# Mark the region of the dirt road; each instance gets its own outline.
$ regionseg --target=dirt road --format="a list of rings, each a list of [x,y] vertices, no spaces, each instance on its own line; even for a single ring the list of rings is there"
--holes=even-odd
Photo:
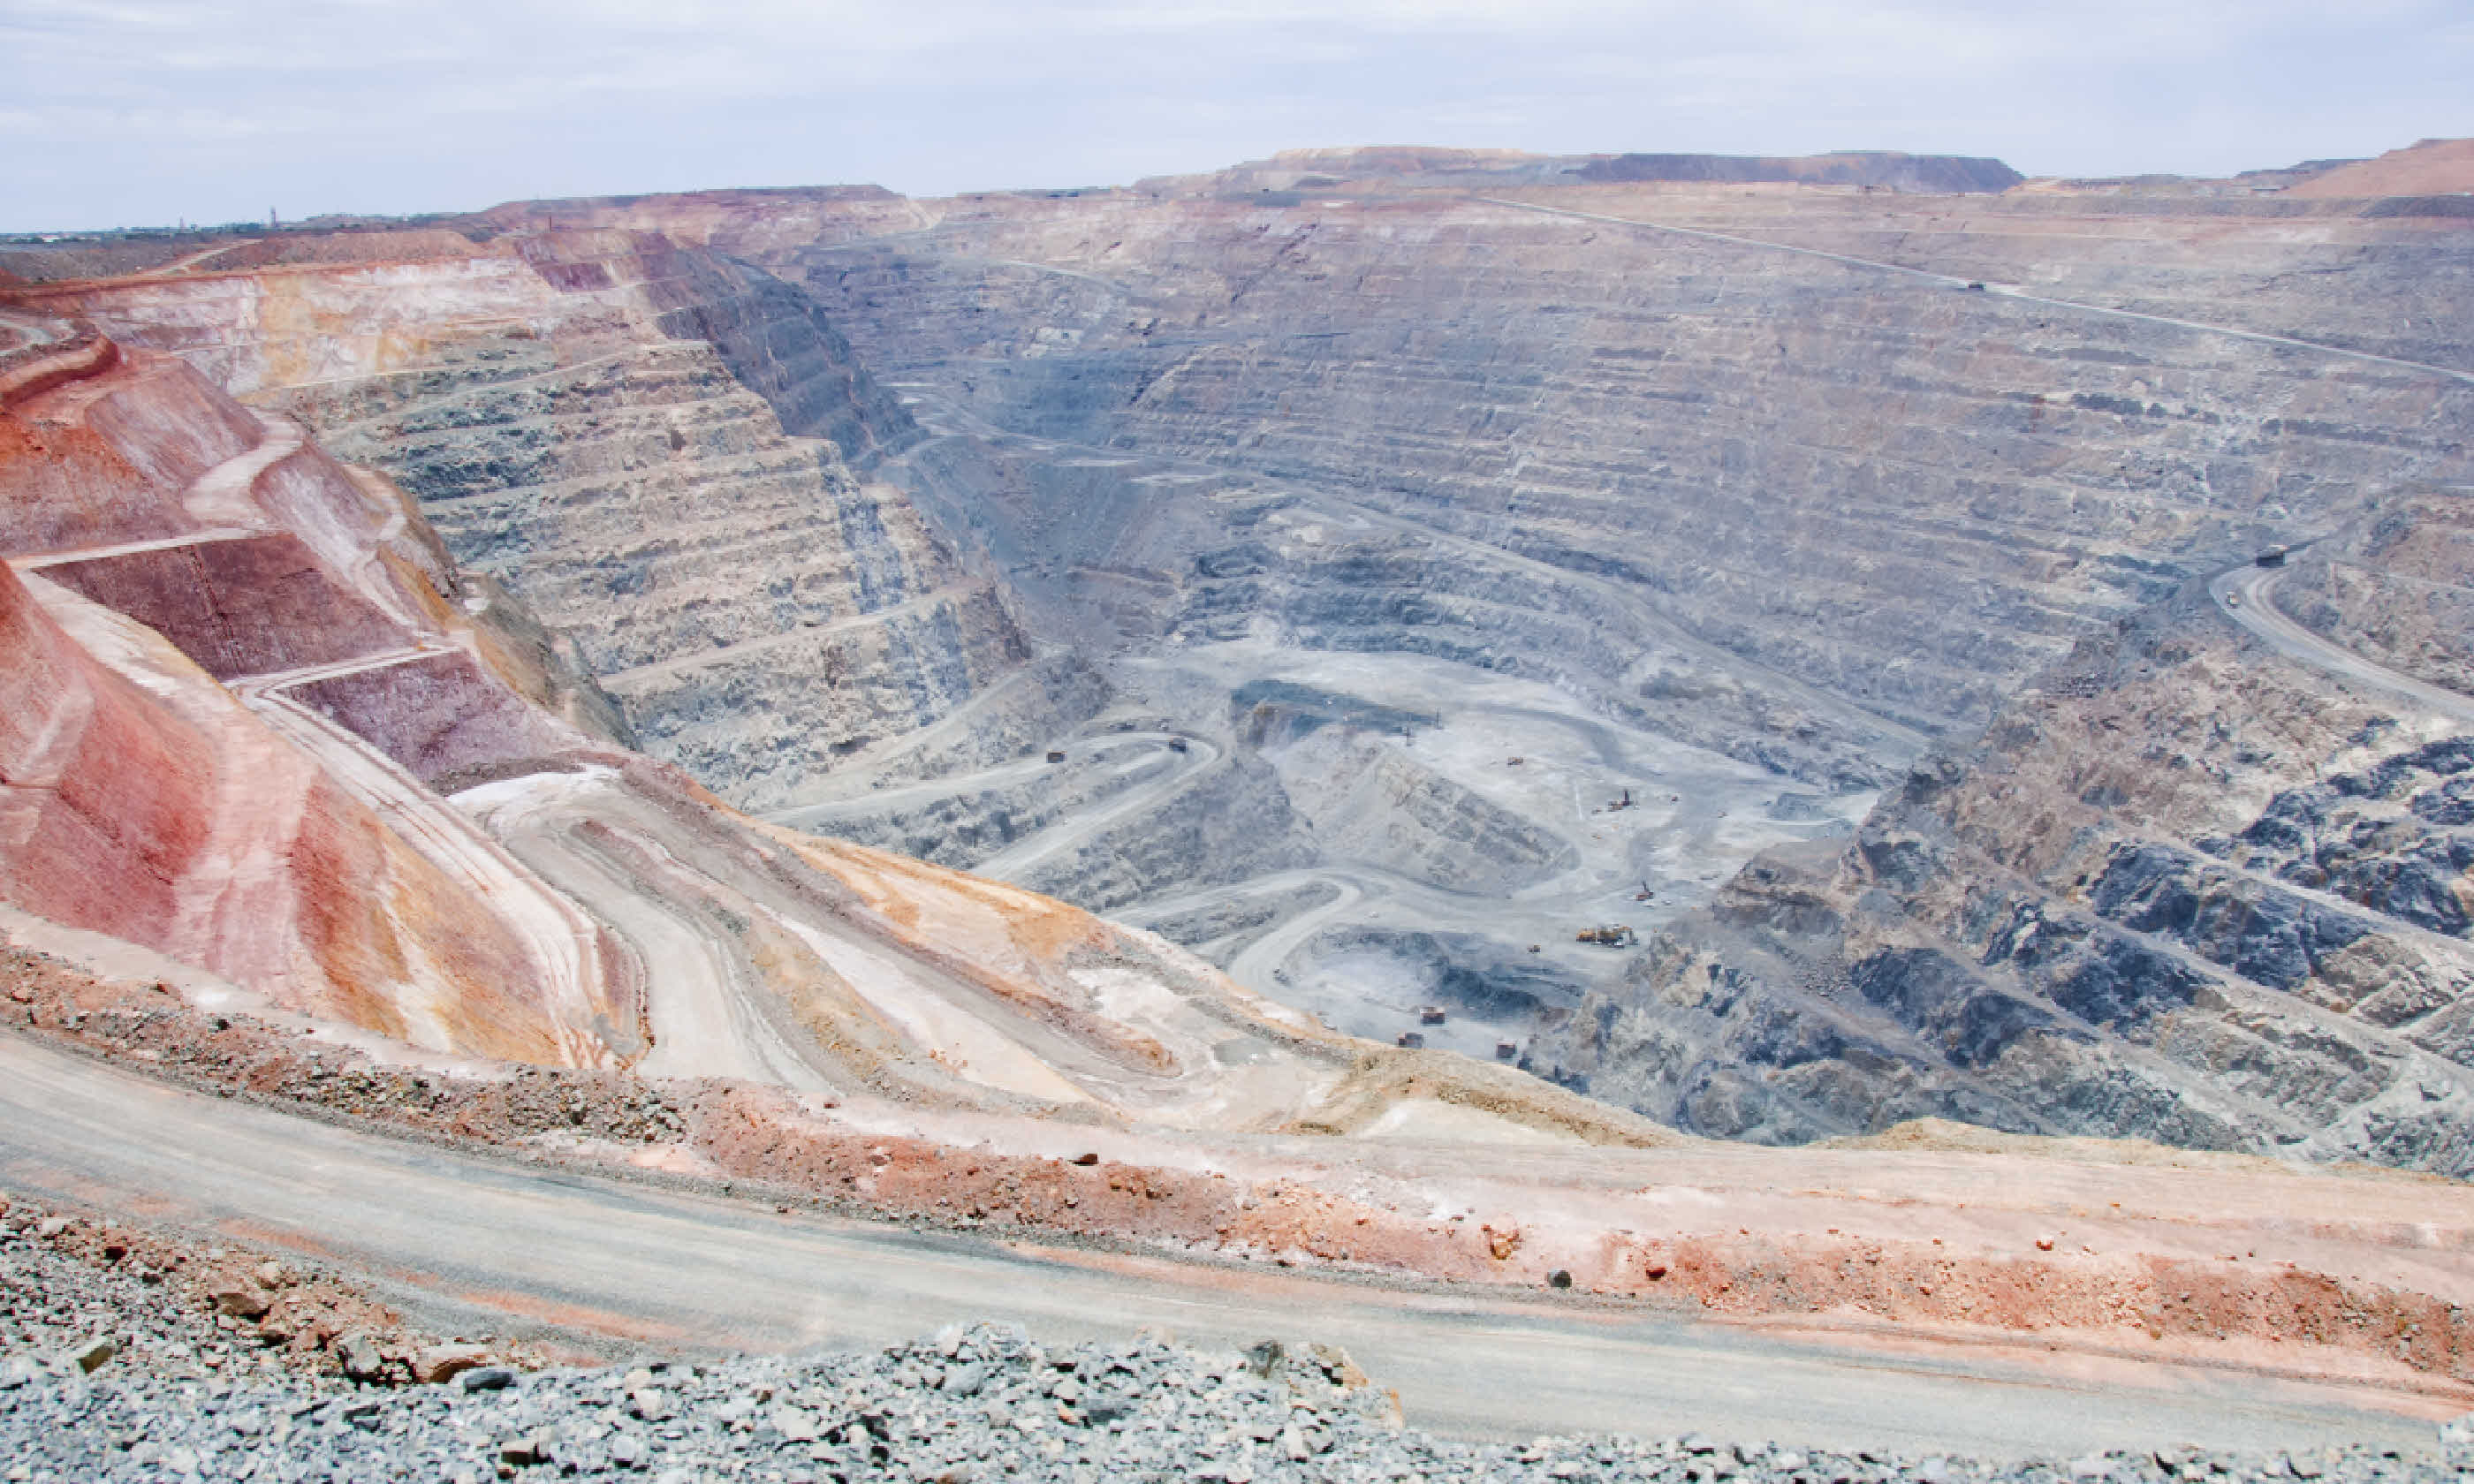
[[[2333,643],[2286,615],[2273,605],[2273,590],[2285,569],[2248,564],[2219,574],[2209,585],[2209,591],[2224,614],[2284,655],[2328,671],[2409,697],[2416,703],[2461,722],[2474,725],[2474,699],[2426,683],[2377,664]]]
[[[2369,1440],[2427,1450],[2433,1401],[2249,1376],[1992,1350],[1859,1350],[1752,1328],[1497,1297],[1393,1293],[1273,1274],[1011,1249],[993,1241],[803,1216],[443,1152],[168,1088],[0,1034],[0,1185],[42,1198],[63,1198],[298,1247],[372,1274],[388,1297],[450,1327],[504,1331],[537,1315],[662,1349],[882,1344],[972,1315],[1020,1322],[1045,1337],[1123,1336],[1141,1324],[1167,1324],[1192,1343],[1242,1343],[1272,1334],[1308,1334],[1341,1342],[1402,1397],[1412,1421],[1460,1434],[1518,1435],[1540,1430],[1672,1432],[2004,1456],[2191,1441],[2214,1447],[2278,1448]]]

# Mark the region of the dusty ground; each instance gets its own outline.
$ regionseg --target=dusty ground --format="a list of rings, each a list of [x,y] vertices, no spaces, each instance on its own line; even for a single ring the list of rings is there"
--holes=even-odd
[[[1536,1289],[1564,1282],[1604,1302],[1644,1301],[1769,1326],[2065,1349],[2357,1381],[2473,1402],[2474,1192],[2454,1182],[2088,1141],[1998,1140],[1976,1131],[1914,1126],[1857,1147],[1781,1151],[1681,1141],[1647,1150],[1583,1143],[1479,1146],[1329,1137],[1207,1137],[858,1104],[827,1108],[780,1090],[716,1082],[647,1083],[618,1074],[531,1069],[492,1075],[383,1063],[252,1018],[200,1011],[158,984],[109,982],[16,948],[0,958],[0,996],[20,1032],[223,1092],[453,1142],[473,1141],[546,1160],[677,1179],[791,1208],[835,1209],[1010,1235],[1395,1281]]]

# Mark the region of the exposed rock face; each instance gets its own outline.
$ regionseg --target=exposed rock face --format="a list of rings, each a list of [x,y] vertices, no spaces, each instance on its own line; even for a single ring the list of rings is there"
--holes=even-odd
[[[136,620],[165,636],[218,680],[309,667],[409,642],[409,635],[368,602],[329,581],[308,548],[289,534],[247,536],[61,561],[42,567],[45,577]]]
[[[1578,865],[1578,855],[1566,842],[1443,777],[1381,736],[1343,728],[1324,728],[1276,754],[1285,790],[1326,857],[1380,865],[1446,890],[1490,897],[1506,895]]]
[[[2474,630],[2474,590],[2465,586],[2465,574],[2474,573],[2474,514],[2460,491],[2407,491],[2391,497],[2338,534],[2300,552],[2277,587],[2277,603],[2296,619],[2343,647],[2419,680],[2461,693],[2474,693],[2474,654],[2464,640]]]
[[[1199,769],[1193,780],[1152,812],[1128,818],[1008,877],[1105,912],[1147,898],[1244,879],[1309,863],[1316,853],[1299,835],[1298,816],[1273,771],[1258,757],[1240,753]]]
[[[1057,573],[1085,612],[1142,588],[1159,628],[1218,631],[1268,616],[1302,644],[1486,656],[1566,682],[1598,704],[1819,777],[1884,753],[1883,738],[1777,678],[1924,728],[1981,725],[2005,694],[2084,634],[2150,601],[2261,519],[2322,526],[2394,481],[2464,475],[2467,383],[2406,368],[2337,361],[2144,320],[2033,303],[1808,255],[1443,197],[1392,198],[1361,180],[1346,202],[1261,209],[1199,196],[955,202],[932,232],[784,253],[871,363],[1011,432],[1152,459],[1090,524],[993,477],[969,492],[987,547],[1019,567]],[[2056,241],[2063,207],[2042,199],[1987,206],[1978,226],[1919,243],[1917,207],[1841,196],[1781,204],[1583,186],[1519,193],[1540,203],[1703,227],[2088,297],[2100,303],[2306,335],[2453,366],[2474,363],[2444,302],[2467,257],[2456,237],[2341,217],[2148,204],[2094,233],[2156,246],[2134,258]],[[2301,267],[2336,267],[2364,296],[2304,293],[2280,276]],[[922,450],[923,478],[967,478],[958,455]]]
[[[301,246],[243,273],[47,290],[300,416],[420,495],[449,548],[542,612],[542,652],[595,675],[634,735],[736,799],[1109,907],[1154,907],[1271,977],[1318,932],[1386,926],[1352,949],[1416,959],[1445,931],[1488,963],[1533,942],[1593,998],[1533,1049],[1536,1069],[1706,1131],[1786,1140],[1938,1113],[2010,1128],[2144,1134],[2221,1149],[2289,1145],[2457,1169],[2456,1000],[2466,983],[2463,822],[2448,716],[2349,690],[2221,625],[2191,584],[2273,540],[2307,540],[2280,600],[2316,632],[2441,685],[2462,677],[2453,487],[2473,477],[2474,350],[2461,310],[2474,253],[2457,217],[2283,195],[2036,187],[1951,203],[1911,194],[2008,184],[1989,162],[1861,156],[1763,161],[1316,151],[1132,189],[909,203],[872,191],[737,193],[509,206],[380,272]],[[531,740],[426,658],[376,697],[321,687],[329,716],[394,717],[396,760],[424,778],[472,782]],[[1109,687],[1209,754],[1125,758],[1104,779],[1017,765],[1104,705]],[[1571,922],[1630,924],[1678,923],[1635,961],[1572,949]],[[1380,742],[1395,711],[1438,733],[1431,757]],[[1722,871],[1777,839],[1803,839],[1723,889]],[[1273,675],[1313,679],[1324,700],[1254,692]],[[1803,782],[1753,793],[1754,766]]]
[[[385,469],[418,499],[459,563],[503,582],[557,636],[550,642],[615,697],[627,735],[749,803],[779,804],[852,753],[935,722],[1032,658],[992,581],[966,573],[896,491],[861,480],[841,455],[883,457],[920,435],[804,296],[761,273],[680,250],[651,233],[587,232],[511,236],[407,264],[280,264],[251,275],[61,288],[44,302],[80,308],[133,341],[176,350],[245,395],[304,420],[340,453]],[[1028,698],[1045,731],[1084,699],[1076,688],[1031,684]]]
[[[1183,950],[1052,899],[920,863],[757,825],[668,766],[594,742],[547,708],[583,691],[538,644],[539,624],[495,592],[467,589],[438,539],[382,478],[340,465],[285,421],[248,415],[170,358],[51,335],[38,343],[74,374],[18,378],[0,443],[0,886],[14,932],[86,953],[84,930],[156,951],[161,985],[341,1025],[431,1053],[771,1084],[823,1100],[1153,1122],[1201,1129],[1278,1128],[1311,1116],[1371,1048],[1256,999]],[[45,501],[66,462],[96,481],[78,503],[87,547],[46,547]],[[1167,866],[1101,834],[1090,848],[1136,876]]]
[[[1554,683],[1589,710],[1842,792],[1893,785],[1852,853],[1821,841],[1762,863],[1535,1048],[1535,1069],[1707,1133],[1797,1139],[1933,1113],[2011,1128],[2141,1134],[2216,1148],[2289,1145],[2457,1168],[2446,1018],[2388,1023],[2396,1007],[2454,1002],[2467,967],[2444,922],[2455,844],[2406,806],[2443,778],[2296,821],[2314,865],[2266,857],[2279,797],[2436,741],[2430,717],[2358,743],[2387,703],[2319,707],[2323,679],[2226,635],[2168,637],[2164,617],[2114,630],[2266,543],[2347,529],[2376,501],[2473,478],[2474,349],[2461,309],[2474,252],[2452,222],[2281,197],[2038,189],[1946,207],[1895,193],[1623,180],[1719,166],[1605,161],[1577,177],[1485,152],[1318,152],[1126,191],[929,203],[897,228],[871,203],[806,245],[684,204],[714,246],[799,280],[934,435],[882,466],[1008,575],[1037,634],[1160,657],[1237,645],[1439,658]],[[1371,858],[1419,878],[1450,828],[1405,847],[1420,789],[1382,788],[1354,815],[1334,742],[1238,705],[1234,744],[1271,759],[1322,863]],[[2451,664],[2453,596],[2399,564],[2369,580],[2312,556],[2292,578],[2293,610],[2329,634],[2310,584],[2380,588],[2329,609],[2431,667]],[[1433,883],[1474,888],[1511,932],[1510,897],[1561,868],[1552,846],[1477,827]],[[2059,674],[2088,715],[2061,728],[2012,696]],[[2278,718],[2219,754],[2202,696]],[[1645,878],[1638,897],[1575,894],[1565,911],[1673,913]],[[2332,900],[2322,853],[2351,875],[2408,883]],[[2087,642],[2122,672],[2068,669]],[[1042,879],[1112,905],[1120,887]],[[1907,771],[1932,735],[1953,740],[1922,774]]]
[[[1977,742],[1928,760],[1867,820],[1852,850],[1762,856],[1710,911],[1661,936],[1617,992],[1594,996],[1544,1051],[1597,1092],[1715,1133],[1791,1141],[1928,1113],[2019,1130],[2144,1135],[2201,1148],[2302,1150],[2462,1173],[2474,1167],[2474,1076],[2464,1003],[2474,985],[2474,937],[2466,927],[2474,853],[2451,822],[2474,752],[2443,725],[2236,638],[2196,593],[2146,616],[2041,677]]]
[[[416,634],[385,611],[411,608],[427,582],[415,548],[396,549],[358,488],[169,360],[117,355],[0,411],[0,546],[15,559],[0,579],[0,898],[39,916],[158,949],[264,995],[273,1004],[428,1047],[551,1064],[594,1065],[612,1054],[594,1028],[626,1017],[590,963],[543,955],[514,882],[493,905],[475,898],[464,862],[332,776],[214,681],[356,660],[410,645]],[[271,513],[322,521],[316,544],[353,546],[363,578],[328,563]],[[201,526],[199,509],[250,522],[239,534]]]
[[[1848,152],[1808,157],[1773,157],[1659,154],[1628,154],[1591,158],[1575,173],[1581,180],[1593,182],[1667,181],[1720,182],[1789,181],[1932,192],[2000,192],[2021,183],[2025,178],[1997,158],[1912,156],[1892,152]]]

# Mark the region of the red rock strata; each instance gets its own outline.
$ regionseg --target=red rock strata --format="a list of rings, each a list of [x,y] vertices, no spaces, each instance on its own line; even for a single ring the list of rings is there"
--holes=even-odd
[[[46,565],[42,575],[153,628],[218,680],[284,671],[339,660],[409,643],[410,636],[365,600],[336,585],[302,541],[287,533],[124,552]]]
[[[210,833],[212,813],[200,803],[211,791],[211,752],[199,732],[91,658],[38,609],[16,573],[0,564],[0,897],[48,918],[139,941],[175,916],[178,882],[188,873]]]

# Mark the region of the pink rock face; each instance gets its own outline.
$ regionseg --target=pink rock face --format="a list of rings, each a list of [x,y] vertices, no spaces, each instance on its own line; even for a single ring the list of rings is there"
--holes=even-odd
[[[32,394],[0,407],[0,552],[38,552],[159,539],[198,529],[176,495],[203,471],[252,447],[260,432],[255,419],[177,360],[122,354],[66,383],[38,383]]]
[[[336,585],[298,538],[282,534],[144,549],[44,566],[42,574],[158,632],[218,680],[299,669],[406,646],[412,637],[363,599]]]
[[[288,693],[361,736],[426,783],[451,790],[464,776],[508,760],[542,756],[570,748],[577,739],[482,674],[470,656],[457,652],[440,654],[378,670],[360,671],[295,685]]]
[[[45,917],[142,942],[155,942],[175,915],[177,888],[208,836],[211,750],[200,734],[88,657],[41,611],[15,572],[0,564],[0,898]]]
[[[416,633],[376,605],[412,614],[447,611],[341,467],[255,418],[173,362],[86,354],[78,372],[0,409],[0,555],[56,559],[0,568],[0,899],[45,919],[151,947],[264,994],[271,1003],[435,1049],[551,1065],[608,1061],[594,1028],[634,1019],[563,921],[549,929],[505,905],[524,893],[521,872],[465,832],[447,805],[389,767],[475,760],[498,747],[566,738],[546,717],[528,733],[523,704],[458,653],[396,677],[386,661],[414,645]],[[214,681],[369,658],[379,663],[327,695],[352,728],[324,739],[310,704]],[[270,514],[290,529],[242,536],[205,532],[188,504],[204,485],[253,519]]]

